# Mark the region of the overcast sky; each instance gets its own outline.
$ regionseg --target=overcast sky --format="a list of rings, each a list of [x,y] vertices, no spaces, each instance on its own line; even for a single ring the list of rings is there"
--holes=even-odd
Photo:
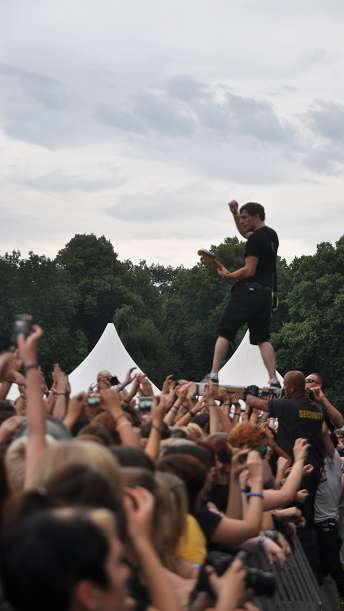
[[[109,238],[120,258],[189,266],[197,262],[196,249],[217,244],[236,233],[226,205],[230,199],[258,201],[266,206],[267,221],[280,235],[280,254],[290,260],[296,255],[313,253],[320,241],[335,242],[344,232],[343,216],[344,114],[344,0],[125,0],[0,0],[0,191],[1,213],[0,234],[1,254],[18,248],[24,256],[30,250],[53,257],[75,233],[94,233]]]

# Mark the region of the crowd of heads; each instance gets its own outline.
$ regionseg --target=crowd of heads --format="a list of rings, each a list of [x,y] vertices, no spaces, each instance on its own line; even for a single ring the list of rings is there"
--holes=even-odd
[[[246,560],[239,556],[243,549],[251,558],[261,556],[280,573],[292,555],[295,538],[301,530],[313,527],[315,497],[314,486],[306,484],[316,471],[323,471],[328,456],[343,454],[342,416],[325,396],[325,383],[319,373],[289,372],[285,377],[285,397],[247,397],[245,402],[231,389],[208,383],[201,389],[195,382],[167,377],[159,394],[155,394],[147,376],[131,368],[124,380],[118,380],[114,372],[102,370],[82,393],[74,395],[66,373],[56,363],[48,384],[39,365],[39,341],[43,330],[34,325],[27,336],[19,334],[17,351],[0,354],[0,483],[1,520],[0,571],[3,608],[21,611],[31,606],[38,610],[113,610],[157,608],[161,611],[182,609],[257,609],[252,600],[260,588],[248,587]],[[310,449],[315,438],[290,429],[292,451],[287,451],[278,443],[282,417],[275,416],[281,402],[299,399],[319,408],[324,444],[319,448],[323,464],[312,464]],[[227,567],[221,579],[216,572],[216,553]],[[273,594],[273,573],[262,588],[264,594]],[[18,389],[16,400],[10,401],[7,397],[11,387]]]

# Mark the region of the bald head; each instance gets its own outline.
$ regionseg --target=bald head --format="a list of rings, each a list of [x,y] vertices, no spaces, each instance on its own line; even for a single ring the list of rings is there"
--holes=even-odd
[[[285,393],[288,398],[290,397],[302,395],[305,390],[305,379],[304,374],[300,371],[294,370],[286,373],[284,380],[284,387]]]

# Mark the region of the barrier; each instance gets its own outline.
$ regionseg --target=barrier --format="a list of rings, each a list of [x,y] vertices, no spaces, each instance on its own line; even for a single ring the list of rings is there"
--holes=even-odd
[[[286,563],[282,570],[276,570],[269,565],[263,553],[255,554],[251,562],[247,563],[259,569],[274,571],[277,585],[275,595],[270,598],[264,597],[254,598],[255,602],[262,611],[329,611],[324,604],[320,590],[303,550],[300,542],[296,536],[293,555]]]

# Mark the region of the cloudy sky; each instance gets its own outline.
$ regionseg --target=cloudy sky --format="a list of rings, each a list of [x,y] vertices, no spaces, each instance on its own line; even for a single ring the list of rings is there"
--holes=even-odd
[[[147,0],[0,0],[0,156],[1,251],[16,249],[54,256],[75,233],[93,232],[110,238],[120,258],[189,266],[197,261],[196,249],[218,243],[235,232],[226,204],[231,199],[259,201],[265,205],[269,224],[280,233],[280,254],[290,260],[296,255],[313,253],[319,241],[336,241],[343,232],[344,105],[344,1],[331,0]]]

